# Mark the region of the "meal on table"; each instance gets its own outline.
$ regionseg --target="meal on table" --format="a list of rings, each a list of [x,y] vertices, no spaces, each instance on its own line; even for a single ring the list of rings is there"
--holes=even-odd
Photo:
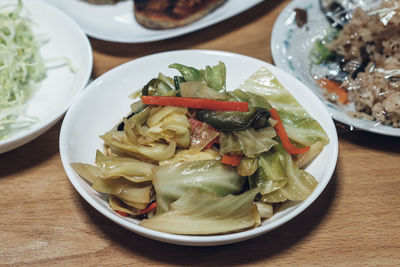
[[[303,201],[310,195],[318,184],[314,177],[304,169],[323,149],[329,140],[324,130],[266,68],[262,67],[233,91],[226,88],[226,65],[221,63],[200,69],[176,63],[169,66],[177,71],[177,75],[169,77],[161,73],[146,83],[141,91],[136,93],[136,101],[131,104],[131,112],[107,132],[100,136],[105,146],[96,152],[95,165],[83,163],[72,163],[73,169],[99,192],[99,196],[108,201],[110,208],[120,215],[138,219],[141,226],[168,233],[190,235],[203,235],[222,234],[247,230],[259,226],[263,220],[272,216],[281,203],[292,201]]]
[[[314,65],[313,71],[317,80],[321,87],[326,89],[326,96],[330,101],[344,105],[354,104],[356,112],[352,112],[351,115],[375,120],[384,125],[389,125],[400,128],[400,2],[396,0],[385,0],[376,8],[369,10],[364,10],[359,7],[355,9],[348,21],[343,25],[335,24],[324,38],[316,41],[312,56]],[[343,15],[345,11],[336,2],[335,6],[336,11]],[[322,67],[328,69],[324,74],[320,75]]]

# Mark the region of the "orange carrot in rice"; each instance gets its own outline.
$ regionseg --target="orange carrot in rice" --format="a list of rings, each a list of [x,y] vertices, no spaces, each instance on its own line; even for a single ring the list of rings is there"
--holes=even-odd
[[[335,93],[338,97],[338,102],[342,104],[347,104],[348,102],[348,96],[347,92],[345,88],[341,87],[341,83],[331,80],[324,78],[320,78],[322,79],[318,79],[317,81],[320,86],[321,87],[326,89],[328,93]]]

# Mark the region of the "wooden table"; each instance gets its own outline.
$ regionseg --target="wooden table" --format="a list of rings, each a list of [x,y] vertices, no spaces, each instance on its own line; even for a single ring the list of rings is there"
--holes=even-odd
[[[58,145],[60,122],[48,132],[26,145],[0,156],[0,264],[71,265],[132,265],[136,266],[175,265],[281,265],[400,265],[400,139],[377,135],[359,131],[339,131],[339,157],[335,173],[326,189],[313,205],[296,218],[279,228],[260,237],[236,244],[214,247],[188,247],[165,244],[145,238],[124,229],[104,217],[88,204],[74,189],[64,172],[60,159]],[[209,49],[224,50],[243,54],[271,62],[270,37],[273,24],[279,13],[290,1],[269,0],[235,17],[205,29],[187,35],[164,41],[142,44],[120,44],[91,40],[94,52],[94,64],[93,77],[97,77],[112,68],[132,59],[157,52],[179,49]]]

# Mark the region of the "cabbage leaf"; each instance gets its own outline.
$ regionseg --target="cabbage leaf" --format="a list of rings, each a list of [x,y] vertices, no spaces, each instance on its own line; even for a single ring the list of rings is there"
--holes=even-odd
[[[128,119],[124,118],[124,131],[129,141],[130,142],[135,145],[151,145],[155,142],[164,140],[169,143],[174,141],[178,147],[185,148],[189,147],[190,141],[190,130],[189,132],[190,125],[186,113],[188,112],[187,108],[170,106],[166,106],[164,107],[156,107],[150,108],[148,107]]]
[[[253,201],[259,190],[253,189],[239,195],[229,195],[221,197],[207,193],[200,193],[197,189],[191,188],[176,201],[172,203],[170,211],[140,222],[139,225],[156,230],[175,234],[198,235],[217,234],[238,231],[258,226],[260,220],[257,208]]]
[[[326,145],[329,141],[329,138],[319,123],[308,114],[307,112],[287,90],[283,87],[272,73],[265,68],[261,68],[239,86],[241,90],[252,92],[257,94],[261,97],[266,98],[271,105],[277,110],[287,133],[289,137],[293,142],[301,145],[302,146],[309,146],[318,141],[319,141]]]
[[[190,188],[195,188],[202,192],[211,192],[216,194],[219,196],[224,196],[228,194],[238,194],[242,189],[242,187],[246,180],[246,178],[238,175],[234,168],[223,164],[219,161],[215,160],[200,160],[202,161],[197,161],[181,163],[174,165],[167,165],[158,167],[153,169],[153,184],[155,189],[157,201],[157,214],[163,213],[169,210],[170,203],[177,200],[179,198]]]
[[[262,201],[266,203],[273,203],[287,201],[285,200],[300,201],[305,200],[313,191],[318,184],[312,175],[301,169],[294,163],[291,156],[284,148],[281,143],[278,145],[273,147],[269,152],[261,154],[258,161],[259,167],[255,174],[249,177],[250,188],[259,188],[262,195]]]
[[[137,145],[130,143],[125,133],[126,132],[116,131],[111,131],[101,136],[100,136],[111,149],[114,152],[127,154],[135,157],[139,159],[150,160],[156,161],[165,160],[171,158],[175,154],[176,144],[173,140],[168,144],[170,145],[159,143],[154,143],[147,145]]]
[[[122,177],[133,182],[137,182],[150,181],[152,178],[152,169],[155,165],[129,157],[124,157],[106,156],[97,149],[96,156],[96,165],[100,169],[102,178],[117,178]]]
[[[191,81],[187,82],[184,82],[180,84],[180,92],[182,97],[201,98],[220,100],[226,100],[230,97],[229,96],[225,94],[216,92],[216,91],[208,87],[205,81]]]
[[[211,149],[206,149],[202,151],[197,152],[185,149],[179,149],[172,158],[163,161],[159,161],[159,166],[170,164],[175,164],[183,162],[187,162],[205,160],[217,160],[221,158],[217,150]]]
[[[99,175],[97,167],[88,164],[78,163],[72,163],[71,166],[79,175],[92,184],[92,188],[97,191],[101,193],[113,195],[123,200],[129,201],[129,202],[146,204],[151,202],[151,195],[152,187],[151,182],[135,183],[123,178],[111,179],[104,179]]]
[[[171,68],[178,70],[181,74],[186,82],[195,81],[204,81],[208,87],[216,91],[221,93],[225,93],[226,89],[226,68],[225,63],[219,62],[219,64],[214,66],[208,66],[204,69],[198,69],[180,64],[176,63],[169,66]]]

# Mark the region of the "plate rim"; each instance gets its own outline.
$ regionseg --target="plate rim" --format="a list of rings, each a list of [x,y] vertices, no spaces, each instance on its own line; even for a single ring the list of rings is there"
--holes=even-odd
[[[318,3],[311,0],[293,0],[286,5],[280,13],[274,23],[271,35],[270,46],[271,50],[271,54],[275,65],[281,69],[289,73],[298,79],[303,83],[315,94],[308,84],[300,79],[293,70],[289,68],[279,60],[280,51],[277,47],[281,46],[283,44],[278,43],[279,27],[283,27],[284,21],[289,17],[285,17],[300,3],[304,4],[313,3]],[[356,129],[369,132],[376,134],[386,135],[387,136],[400,137],[400,128],[396,128],[391,126],[383,125],[380,124],[376,121],[371,121],[372,128],[362,124],[366,120],[352,118],[345,113],[346,118],[339,117],[338,113],[343,114],[343,112],[337,110],[331,107],[327,104],[327,100],[323,99],[320,99],[321,101],[327,109],[330,115],[337,121],[348,126],[350,131],[354,131]]]
[[[335,170],[338,156],[338,136],[332,119],[322,103],[315,95],[310,92],[310,97],[314,98],[324,111],[329,119],[327,123],[329,129],[333,134],[329,138],[333,151],[332,160],[327,171],[328,175],[324,176],[317,187],[312,194],[295,209],[290,213],[266,225],[268,227],[259,227],[249,230],[231,234],[207,236],[192,236],[171,234],[157,231],[140,226],[132,222],[128,224],[122,217],[112,213],[109,209],[105,210],[77,181],[82,178],[77,175],[69,165],[70,162],[66,151],[68,150],[67,141],[68,127],[73,123],[70,118],[71,114],[74,110],[75,105],[79,105],[79,101],[96,89],[96,84],[101,84],[102,80],[108,79],[115,73],[132,65],[144,62],[150,58],[161,56],[168,54],[172,55],[175,53],[187,53],[199,55],[204,53],[228,57],[238,57],[265,65],[269,69],[275,69],[289,77],[296,83],[306,86],[286,72],[281,70],[269,63],[255,58],[230,52],[211,50],[196,50],[178,50],[163,52],[142,57],[125,63],[103,74],[87,87],[80,97],[76,98],[67,113],[62,124],[60,134],[60,155],[63,166],[68,178],[79,193],[90,205],[103,215],[123,227],[137,234],[156,240],[173,244],[195,246],[212,246],[233,243],[246,240],[261,235],[274,229],[289,221],[302,212],[316,200],[324,190],[331,179]]]
[[[86,87],[91,75],[93,67],[93,57],[92,48],[88,38],[79,25],[67,14],[61,10],[41,0],[40,1],[30,0],[23,0],[24,8],[30,10],[26,5],[31,5],[48,9],[53,13],[55,12],[61,19],[68,22],[76,31],[84,45],[86,50],[88,67],[85,71],[82,79],[79,84],[80,89],[75,94],[69,101],[64,103],[60,109],[46,120],[42,120],[28,128],[29,129],[19,131],[8,138],[0,141],[0,154],[2,154],[15,149],[28,143],[35,139],[48,130],[61,119],[61,118],[71,105],[75,97]],[[38,92],[41,88],[39,83],[39,85]],[[34,17],[32,17],[33,21]]]

